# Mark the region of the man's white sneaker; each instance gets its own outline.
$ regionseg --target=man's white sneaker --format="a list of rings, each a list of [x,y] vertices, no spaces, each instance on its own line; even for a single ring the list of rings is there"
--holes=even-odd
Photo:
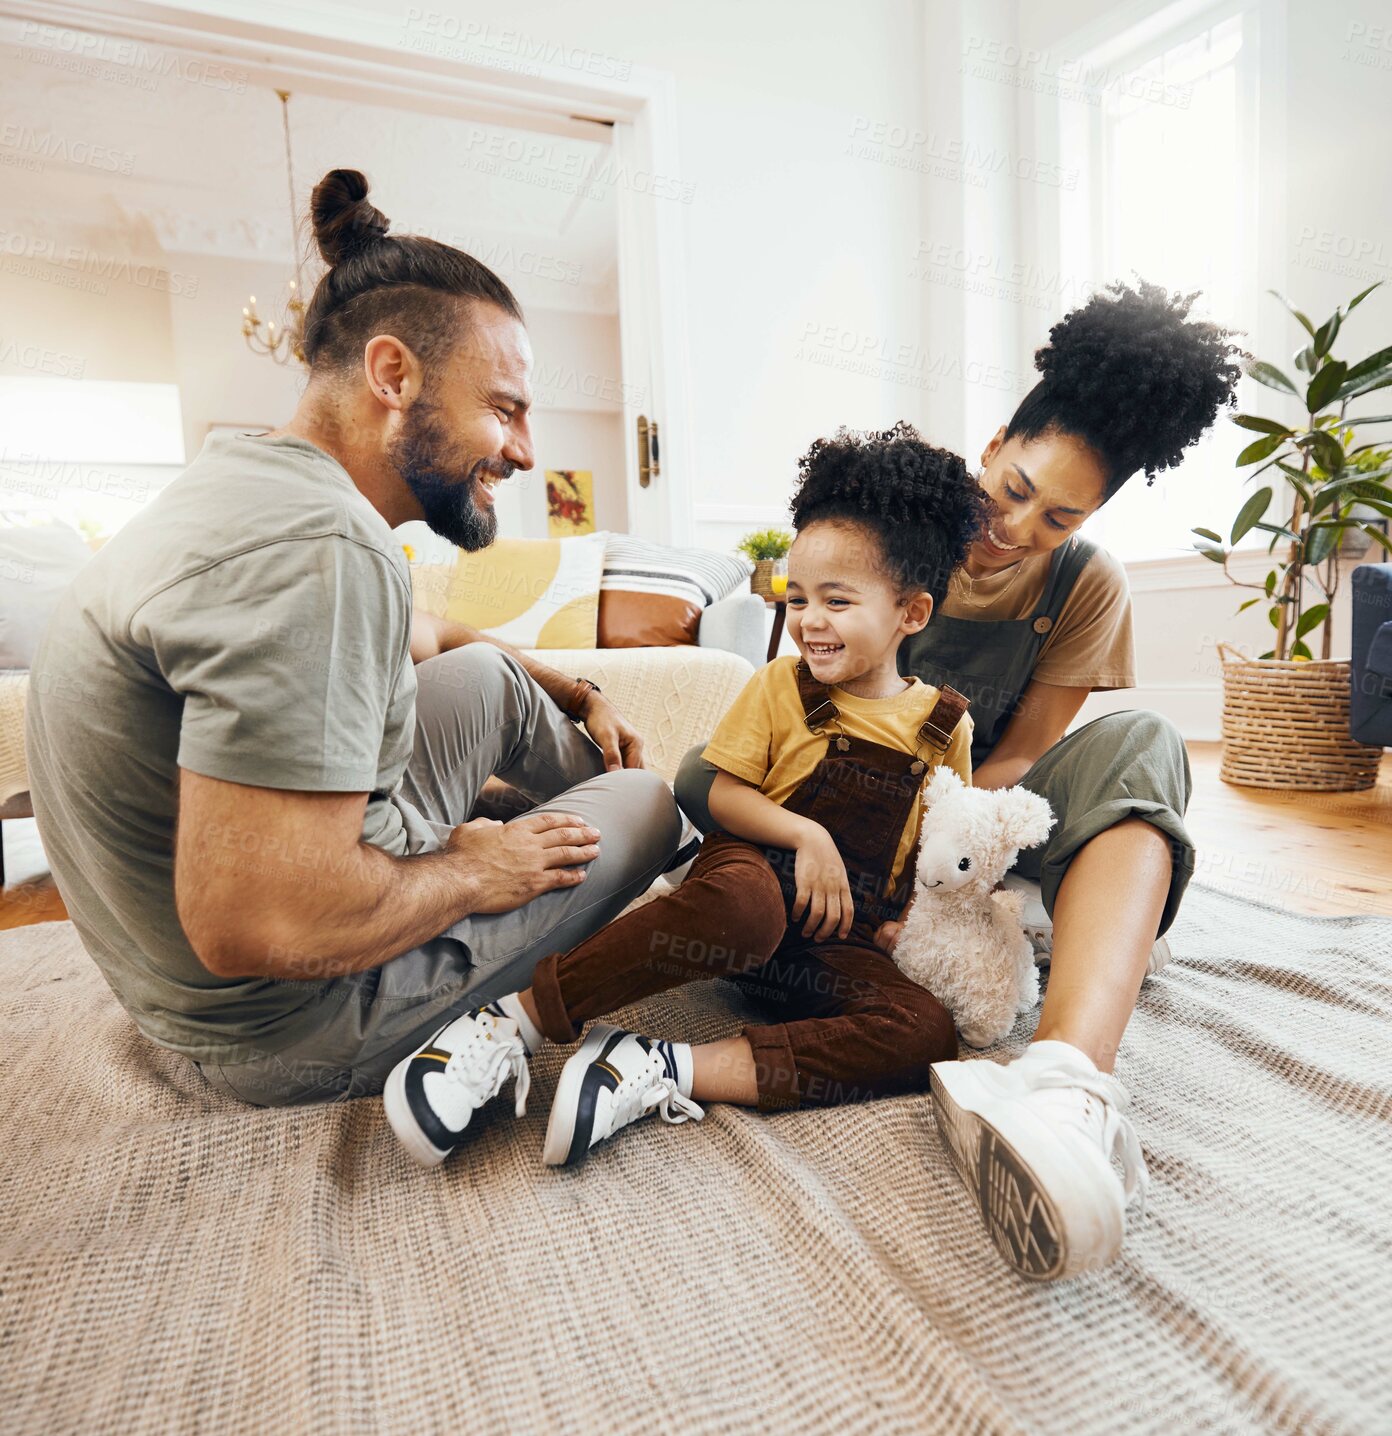
[[[600,1022],[592,1027],[582,1044],[562,1068],[551,1110],[542,1158],[546,1165],[568,1165],[581,1159],[592,1147],[631,1123],[656,1111],[664,1121],[676,1124],[704,1117],[703,1109],[689,1097],[691,1079],[689,1047],[649,1038]]]
[[[409,1154],[422,1165],[437,1166],[464,1142],[473,1112],[495,1096],[510,1076],[514,1079],[515,1115],[524,1115],[530,1078],[526,1047],[519,1033],[518,1023],[490,1004],[452,1019],[434,1033],[428,1042],[397,1064],[388,1076],[383,1095],[387,1120]]]
[[[688,874],[693,863],[700,850],[704,835],[679,808],[681,827],[677,849],[661,877],[668,887],[674,889],[679,886]]]
[[[1142,1212],[1149,1179],[1138,1139],[1126,1112],[1128,1097],[1118,1078],[1100,1072],[1083,1052],[1062,1041],[1033,1042],[1022,1056],[1005,1065],[985,1059],[939,1063],[930,1068],[932,1100],[939,1129],[961,1179],[979,1207],[988,1232],[1007,1262],[1023,1276],[1042,1282],[1105,1266],[1118,1254],[1125,1233],[1127,1204],[1136,1196]],[[1122,1160],[1123,1180],[1111,1168],[1114,1156]]]
[[[1039,883],[1012,873],[1007,873],[1001,882],[1002,886],[1023,892],[1025,899],[1021,919],[1024,932],[1029,939],[1034,952],[1036,965],[1041,966],[1049,965],[1052,957],[1053,924],[1043,903]],[[1172,953],[1166,937],[1162,935],[1155,940],[1147,961],[1147,975],[1155,975],[1171,961]]]

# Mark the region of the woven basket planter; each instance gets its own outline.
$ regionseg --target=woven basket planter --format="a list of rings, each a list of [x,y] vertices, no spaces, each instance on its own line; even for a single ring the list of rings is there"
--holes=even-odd
[[[773,596],[771,581],[775,561],[771,559],[756,560],[750,580],[751,590],[756,594],[766,599]]]
[[[1315,791],[1353,791],[1375,786],[1383,749],[1352,740],[1349,730],[1350,661],[1346,660],[1284,661],[1250,658],[1220,640],[1223,680],[1222,730],[1224,746],[1220,777],[1230,784],[1261,788]]]

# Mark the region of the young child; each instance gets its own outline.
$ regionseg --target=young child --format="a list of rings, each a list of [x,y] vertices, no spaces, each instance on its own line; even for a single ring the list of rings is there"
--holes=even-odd
[[[693,981],[725,976],[740,984],[768,1019],[729,1039],[694,1047],[597,1023],[561,1070],[542,1157],[552,1166],[575,1162],[597,1143],[654,1110],[671,1123],[703,1116],[701,1102],[726,1101],[774,1111],[928,1090],[930,1065],[957,1057],[954,1024],[939,1001],[901,973],[886,950],[911,886],[921,813],[920,790],[937,764],[947,762],[969,784],[972,725],[963,696],[899,675],[895,656],[906,637],[923,629],[985,518],[985,500],[959,457],[929,445],[903,423],[886,432],[816,441],[802,459],[792,512],[797,535],[788,559],[787,626],[800,657],[778,658],[754,675],[719,725],[703,755],[718,768],[709,801],[715,823],[680,887],[619,918],[571,951],[542,959],[528,988],[453,1019],[391,1072],[384,1095],[388,1119],[410,1153],[426,1165],[440,1162],[464,1140],[471,1115],[514,1075],[516,1113],[525,1111],[529,1057],[544,1040],[572,1043],[584,1024],[654,993]]]

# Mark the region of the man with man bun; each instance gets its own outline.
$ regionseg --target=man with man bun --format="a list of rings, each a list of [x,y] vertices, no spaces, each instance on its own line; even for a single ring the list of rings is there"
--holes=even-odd
[[[268,434],[212,433],[191,465],[92,558],[50,624],[33,664],[25,732],[36,820],[55,879],[84,944],[143,1034],[190,1057],[216,1087],[259,1105],[334,1100],[379,1090],[395,1062],[453,1014],[525,984],[537,960],[598,930],[674,860],[682,823],[668,787],[643,764],[639,736],[595,686],[551,670],[465,627],[413,611],[410,575],[394,527],[418,519],[463,550],[483,549],[495,537],[494,486],[534,463],[529,423],[531,352],[520,306],[503,281],[468,254],[424,237],[392,235],[358,171],[331,170],[312,191],[314,237],[327,266],[304,317],[309,382],[290,422]],[[508,823],[471,815],[487,780],[496,774],[536,806]]]

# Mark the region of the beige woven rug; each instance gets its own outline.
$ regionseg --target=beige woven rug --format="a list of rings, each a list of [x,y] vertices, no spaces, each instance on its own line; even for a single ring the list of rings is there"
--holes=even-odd
[[[246,1108],[214,1092],[191,1065],[139,1038],[64,923],[0,933],[8,996],[0,1005],[4,1163],[0,1183],[0,1407],[5,1431],[429,1433],[438,1431],[1117,1432],[1366,1432],[1392,1430],[1392,1083],[1392,920],[1303,918],[1194,886],[1171,936],[1177,960],[1145,987],[1120,1062],[1153,1180],[1150,1210],[1113,1268],[1050,1288],[1024,1284],[1002,1265],[949,1169],[924,1098],[769,1119],[715,1107],[701,1126],[632,1129],[573,1172],[542,1169],[538,1153],[559,1053],[538,1064],[528,1117],[491,1109],[473,1148],[428,1174],[399,1153],[376,1098],[296,1111]],[[712,985],[647,1007],[648,1029],[694,1039],[728,1032],[739,1020],[731,989]]]

